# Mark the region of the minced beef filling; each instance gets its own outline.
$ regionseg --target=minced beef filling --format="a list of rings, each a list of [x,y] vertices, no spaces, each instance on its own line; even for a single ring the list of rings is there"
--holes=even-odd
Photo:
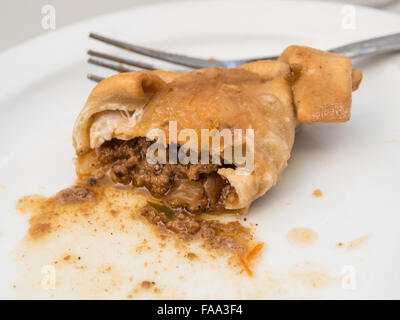
[[[208,246],[215,249],[221,249],[240,254],[245,254],[248,250],[248,242],[253,239],[252,235],[249,229],[243,226],[237,221],[222,223],[216,220],[207,220],[198,215],[191,215],[172,211],[160,205],[150,203],[141,209],[141,215],[147,219],[151,223],[158,226],[162,229],[166,229],[176,234],[183,239],[194,239],[199,238],[205,240]]]
[[[131,140],[125,141],[113,139],[104,143],[100,148],[96,149],[97,157],[102,167],[110,167],[108,174],[113,182],[136,187],[145,187],[155,198],[160,198],[169,206],[173,208],[185,209],[191,212],[217,210],[230,197],[236,197],[234,189],[228,182],[216,173],[219,167],[217,164],[149,164],[146,160],[146,154],[148,147],[154,142],[148,141],[143,137],[139,137]]]

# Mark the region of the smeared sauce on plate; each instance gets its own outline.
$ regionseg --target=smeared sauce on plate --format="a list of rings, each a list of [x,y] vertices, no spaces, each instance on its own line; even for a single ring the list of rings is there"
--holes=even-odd
[[[353,251],[358,249],[364,246],[372,237],[372,233],[369,233],[365,235],[355,239],[348,242],[340,242],[336,243],[335,247],[341,249],[345,249],[348,251]]]
[[[310,263],[299,266],[273,268],[263,258],[268,252],[267,244],[262,244],[254,235],[254,226],[243,221],[243,217],[230,214],[214,216],[195,216],[181,224],[182,220],[178,213],[168,213],[170,217],[148,218],[144,212],[149,205],[156,210],[156,216],[166,208],[153,204],[143,193],[130,189],[96,185],[77,185],[48,198],[36,195],[24,197],[17,202],[17,210],[22,213],[30,213],[29,226],[26,238],[22,241],[14,253],[19,268],[18,277],[13,284],[14,295],[18,298],[78,298],[173,299],[258,298],[297,297],[299,292],[306,292],[310,296],[321,294],[321,289],[339,283],[338,278],[323,266]],[[188,226],[193,226],[188,234]],[[54,275],[54,283],[50,282]]]
[[[313,245],[317,242],[318,238],[318,236],[316,232],[309,228],[294,228],[288,232],[286,237],[290,244],[294,246],[304,248],[304,247],[308,247]]]

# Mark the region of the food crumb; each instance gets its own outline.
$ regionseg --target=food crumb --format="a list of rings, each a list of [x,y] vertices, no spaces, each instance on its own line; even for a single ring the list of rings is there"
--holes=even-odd
[[[118,215],[118,211],[113,209],[112,209],[109,211],[112,216],[115,217]]]
[[[158,294],[162,292],[161,291],[159,288],[155,288],[153,289],[154,293]]]
[[[314,197],[322,197],[323,195],[323,193],[321,189],[315,189],[312,194]]]
[[[143,287],[141,288],[148,289],[155,283],[153,282],[151,282],[146,280],[147,281],[142,281],[141,286]]]
[[[195,253],[191,252],[189,252],[185,254],[185,257],[190,260],[192,261],[198,258],[198,257]]]

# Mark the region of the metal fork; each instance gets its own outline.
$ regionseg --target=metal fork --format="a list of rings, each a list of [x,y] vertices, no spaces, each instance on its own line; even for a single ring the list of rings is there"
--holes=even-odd
[[[89,37],[119,48],[145,56],[193,69],[217,67],[222,68],[233,68],[246,63],[260,60],[273,59],[277,59],[279,56],[271,56],[248,59],[226,60],[203,59],[160,51],[144,47],[113,39],[90,32]],[[400,33],[364,40],[329,50],[331,52],[347,56],[352,59],[384,53],[396,51],[400,51]],[[89,58],[88,63],[114,70],[118,72],[128,72],[138,70],[124,66],[126,65],[147,70],[153,70],[160,69],[153,65],[134,60],[119,57],[91,50],[87,54],[94,58]],[[86,76],[91,80],[98,82],[105,78],[92,74]],[[119,63],[117,64],[108,62],[110,61]]]

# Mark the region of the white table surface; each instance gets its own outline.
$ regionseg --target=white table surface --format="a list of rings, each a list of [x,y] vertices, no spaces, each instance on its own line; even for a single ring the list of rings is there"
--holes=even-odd
[[[48,5],[54,6],[56,13],[56,29],[60,28],[69,24],[100,15],[137,6],[165,2],[170,0],[67,0],[0,0],[0,52],[29,39],[47,32],[53,32],[50,30],[44,30],[41,25],[43,16],[41,12],[43,6]],[[400,0],[393,0],[390,4],[379,9],[400,14]],[[386,0],[342,0],[342,2],[353,3],[378,3]],[[176,1],[185,1],[183,0],[173,0]],[[319,0],[322,1],[330,1],[328,0]]]

